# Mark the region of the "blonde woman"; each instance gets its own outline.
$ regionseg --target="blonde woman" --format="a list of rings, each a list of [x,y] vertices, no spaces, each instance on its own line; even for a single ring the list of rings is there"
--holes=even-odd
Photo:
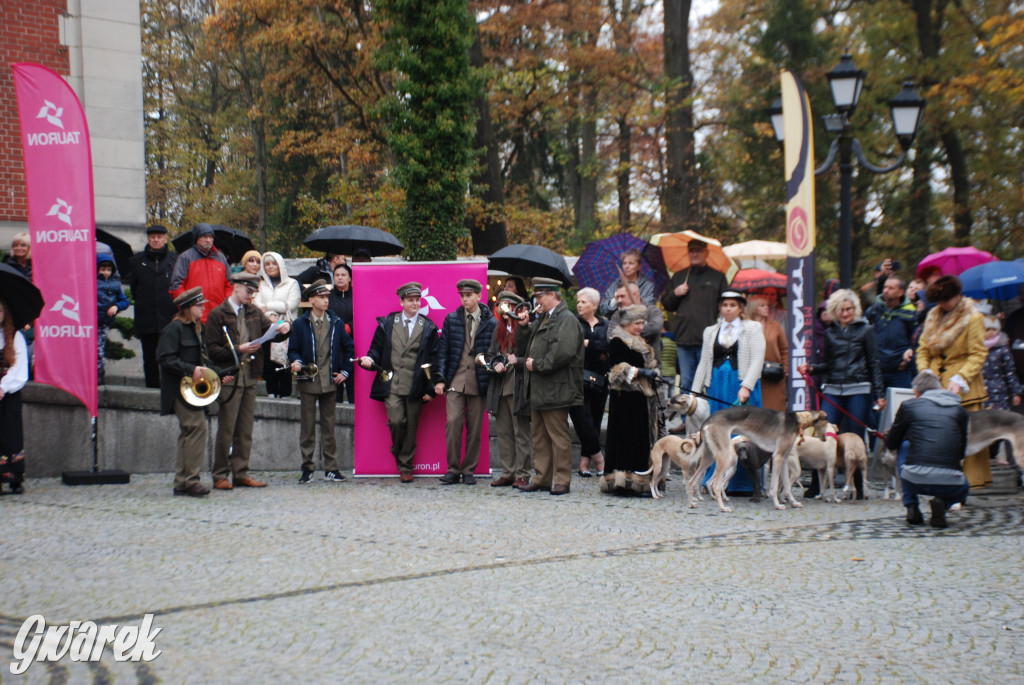
[[[262,257],[262,267],[259,273],[261,280],[259,290],[254,300],[254,304],[274,321],[284,321],[290,323],[297,319],[301,292],[299,283],[288,275],[284,260],[279,253],[267,251]],[[290,397],[292,390],[292,382],[287,355],[288,341],[279,343],[268,342],[264,344],[264,363],[262,372],[270,397]]]

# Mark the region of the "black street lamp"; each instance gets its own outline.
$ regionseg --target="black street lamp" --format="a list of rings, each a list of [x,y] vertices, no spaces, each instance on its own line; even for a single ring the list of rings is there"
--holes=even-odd
[[[824,163],[814,173],[819,176],[830,168],[838,155],[840,174],[840,234],[839,238],[840,282],[842,287],[849,288],[852,280],[851,189],[854,154],[863,169],[879,174],[894,171],[903,164],[922,117],[925,101],[916,94],[911,81],[905,81],[899,94],[888,102],[895,132],[902,150],[898,159],[888,166],[876,166],[867,159],[860,142],[852,136],[852,127],[849,120],[858,103],[866,73],[854,66],[850,55],[843,55],[839,63],[827,75],[834,105],[838,113],[821,116],[826,130],[835,135]],[[768,110],[776,140],[781,144],[784,140],[784,132],[781,99],[777,99]]]

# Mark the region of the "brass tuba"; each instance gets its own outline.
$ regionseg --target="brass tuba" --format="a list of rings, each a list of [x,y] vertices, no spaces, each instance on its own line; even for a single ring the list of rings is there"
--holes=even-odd
[[[187,404],[196,407],[204,407],[216,401],[221,391],[221,381],[217,374],[209,368],[203,368],[202,377],[199,382],[194,382],[191,376],[183,376],[180,385],[180,392],[183,399]]]

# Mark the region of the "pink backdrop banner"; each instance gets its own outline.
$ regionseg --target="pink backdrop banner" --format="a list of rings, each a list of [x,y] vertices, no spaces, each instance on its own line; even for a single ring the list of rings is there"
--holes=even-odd
[[[36,380],[65,390],[81,400],[93,418],[97,417],[98,399],[97,376],[97,278],[92,164],[88,127],[80,102],[72,89],[58,73],[36,64],[21,63],[12,65],[19,107],[33,267],[33,281],[42,292],[46,304],[36,324],[35,355]]]
[[[458,280],[471,277],[487,285],[487,262],[430,262],[396,264],[353,263],[353,317],[356,321],[354,341],[357,358],[367,353],[377,326],[376,318],[400,310],[401,305],[395,291],[403,284],[415,280],[423,285],[422,311],[441,329],[446,315],[462,305],[456,286]],[[384,404],[368,397],[375,373],[355,366],[356,383],[354,475],[359,476],[381,476],[398,475],[397,465],[390,451],[391,441]],[[444,398],[439,396],[424,405],[419,424],[414,475],[443,475],[447,470],[445,439],[446,412]],[[490,470],[489,437],[489,416],[485,413],[481,442],[481,455],[476,474],[488,474]],[[485,289],[480,306],[487,306],[488,298]]]

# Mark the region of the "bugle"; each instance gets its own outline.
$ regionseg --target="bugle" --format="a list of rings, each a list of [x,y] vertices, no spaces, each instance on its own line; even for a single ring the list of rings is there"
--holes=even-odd
[[[197,382],[190,376],[184,376],[181,381],[179,391],[184,401],[191,406],[204,407],[216,401],[221,391],[221,381],[217,374],[210,369],[204,367],[202,371],[202,378]]]
[[[319,368],[316,363],[308,363],[304,364],[301,364],[299,371],[293,373],[299,381],[309,381],[313,380],[318,376]]]

